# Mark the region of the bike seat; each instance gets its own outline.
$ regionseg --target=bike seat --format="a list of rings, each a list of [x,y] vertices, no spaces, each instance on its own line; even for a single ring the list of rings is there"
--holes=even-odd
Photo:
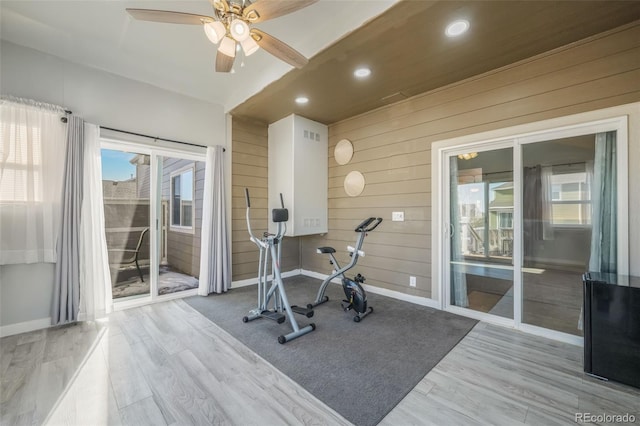
[[[317,250],[318,253],[327,254],[335,253],[337,251],[332,247],[321,247],[317,248]]]

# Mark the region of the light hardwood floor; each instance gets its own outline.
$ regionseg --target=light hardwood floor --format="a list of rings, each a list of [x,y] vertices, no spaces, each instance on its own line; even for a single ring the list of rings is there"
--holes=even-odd
[[[37,424],[70,424],[79,425],[124,424],[138,425],[189,424],[277,425],[292,424],[350,424],[344,419],[182,301],[178,300],[113,313],[107,321],[90,322],[7,337],[0,340],[1,424],[6,425]],[[580,348],[481,323],[462,340],[380,424],[386,425],[515,424],[574,424],[574,412],[617,414],[631,413],[640,419],[640,391],[620,385],[596,381],[582,375]]]

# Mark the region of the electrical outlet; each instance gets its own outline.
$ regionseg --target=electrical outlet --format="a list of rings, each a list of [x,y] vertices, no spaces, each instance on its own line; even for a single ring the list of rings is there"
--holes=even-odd
[[[404,212],[402,211],[400,212],[392,212],[392,221],[404,221]]]
[[[410,287],[416,287],[416,277],[414,276],[410,276],[410,278],[409,283]]]

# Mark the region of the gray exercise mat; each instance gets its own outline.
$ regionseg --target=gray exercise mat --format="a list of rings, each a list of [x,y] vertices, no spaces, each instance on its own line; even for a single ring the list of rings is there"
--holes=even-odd
[[[277,337],[292,330],[287,322],[280,324],[263,318],[244,324],[241,319],[256,303],[256,286],[233,289],[224,295],[196,296],[185,299],[187,303],[242,342],[351,422],[359,426],[375,425],[470,331],[477,321],[449,313],[374,294],[368,294],[368,301],[375,311],[358,323],[352,321],[353,314],[341,311],[340,302],[344,296],[341,286],[332,284],[326,289],[330,301],[315,308],[315,316],[310,319],[297,314],[296,320],[301,327],[311,322],[316,323],[317,329],[309,334],[282,345],[277,342]],[[299,276],[284,280],[289,301],[293,304],[305,305],[314,299],[321,281],[313,278]]]

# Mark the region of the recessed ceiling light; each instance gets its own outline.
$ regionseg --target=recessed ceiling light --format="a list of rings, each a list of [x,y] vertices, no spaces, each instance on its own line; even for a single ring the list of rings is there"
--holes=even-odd
[[[364,78],[368,77],[371,73],[371,71],[370,69],[365,67],[363,67],[356,69],[354,72],[354,76],[358,78]]]
[[[448,25],[445,30],[445,34],[450,37],[455,37],[460,35],[464,33],[468,30],[470,25],[468,21],[464,20],[456,20]]]
[[[310,101],[309,100],[307,97],[303,96],[300,96],[295,99],[295,101],[296,103],[301,105],[306,104]]]

